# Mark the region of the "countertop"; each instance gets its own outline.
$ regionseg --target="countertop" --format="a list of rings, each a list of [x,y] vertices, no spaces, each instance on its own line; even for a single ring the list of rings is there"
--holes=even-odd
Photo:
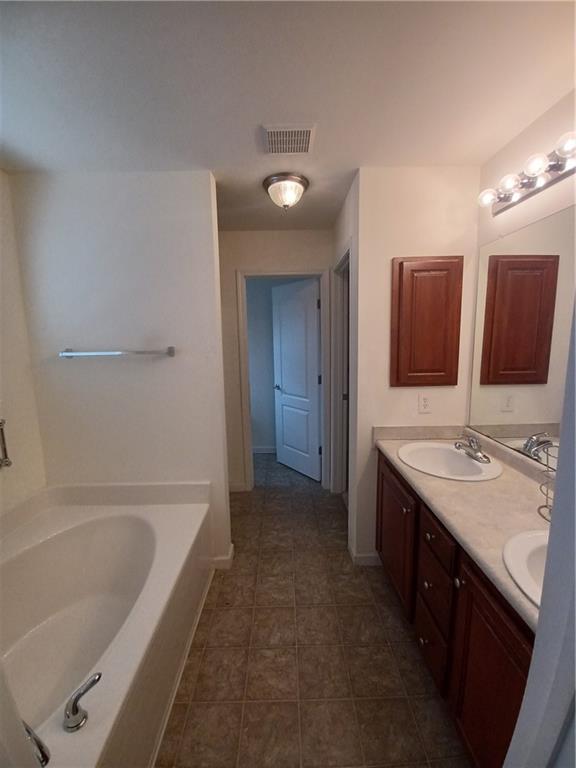
[[[510,537],[522,531],[549,528],[549,524],[539,515],[537,509],[543,502],[538,483],[502,462],[503,472],[497,479],[478,482],[464,482],[445,479],[425,474],[405,464],[397,455],[398,448],[414,440],[377,440],[376,445],[449,531],[531,629],[535,632],[538,621],[538,609],[520,590],[510,576],[504,564],[502,554],[504,545]]]

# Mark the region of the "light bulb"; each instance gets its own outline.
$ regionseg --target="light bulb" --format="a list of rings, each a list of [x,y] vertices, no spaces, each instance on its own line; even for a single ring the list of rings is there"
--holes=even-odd
[[[506,193],[509,194],[513,192],[520,187],[521,183],[520,177],[516,174],[506,174],[500,181],[499,187]]]
[[[496,190],[492,188],[488,188],[483,190],[478,197],[478,204],[482,207],[486,208],[492,205],[497,202],[498,198],[498,194]]]
[[[524,166],[523,170],[525,175],[531,178],[539,177],[542,174],[546,172],[550,161],[547,155],[543,153],[538,153],[529,157]]]
[[[540,174],[536,179],[535,189],[540,189],[546,185],[549,182],[550,178],[550,174],[545,172],[545,173]]]
[[[568,132],[561,136],[556,144],[555,151],[558,156],[563,159],[572,157],[572,156],[576,155],[576,132]]]

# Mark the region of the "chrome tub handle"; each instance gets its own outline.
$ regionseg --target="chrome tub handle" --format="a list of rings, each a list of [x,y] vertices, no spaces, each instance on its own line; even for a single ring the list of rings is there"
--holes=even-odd
[[[88,718],[88,714],[86,710],[79,705],[80,699],[100,681],[102,673],[95,673],[73,693],[66,705],[65,709],[63,725],[65,731],[74,732],[82,728],[85,724]]]
[[[26,734],[26,738],[31,744],[34,755],[40,766],[46,766],[50,759],[50,751],[44,742],[24,720],[22,721]]]
[[[9,467],[13,464],[8,455],[7,445],[5,435],[5,426],[6,422],[5,419],[0,419],[0,468]]]

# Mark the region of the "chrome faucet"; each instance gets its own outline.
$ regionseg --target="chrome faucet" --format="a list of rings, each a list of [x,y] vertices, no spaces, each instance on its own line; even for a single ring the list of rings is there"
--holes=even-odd
[[[30,743],[34,754],[40,766],[46,766],[50,759],[50,751],[42,740],[27,723],[23,719],[22,723],[25,729],[27,739]]]
[[[63,726],[64,730],[70,732],[74,732],[82,728],[87,721],[88,717],[87,711],[79,705],[80,699],[92,688],[98,683],[102,676],[102,673],[95,673],[76,690],[69,699],[65,707]]]
[[[536,433],[530,436],[525,442],[521,450],[525,454],[534,458],[539,459],[539,454],[546,448],[553,446],[553,442],[547,432],[542,432],[540,433]]]
[[[455,441],[454,446],[457,450],[461,450],[472,459],[480,463],[486,464],[491,462],[490,458],[483,451],[479,440],[472,436],[466,436],[460,441]]]

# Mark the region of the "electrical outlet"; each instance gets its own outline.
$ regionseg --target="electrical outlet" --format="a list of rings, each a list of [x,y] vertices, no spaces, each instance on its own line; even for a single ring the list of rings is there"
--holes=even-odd
[[[432,412],[431,402],[429,396],[422,393],[418,393],[418,414],[427,414]]]
[[[501,401],[501,406],[500,408],[501,412],[514,412],[514,396],[511,394],[503,394]]]

